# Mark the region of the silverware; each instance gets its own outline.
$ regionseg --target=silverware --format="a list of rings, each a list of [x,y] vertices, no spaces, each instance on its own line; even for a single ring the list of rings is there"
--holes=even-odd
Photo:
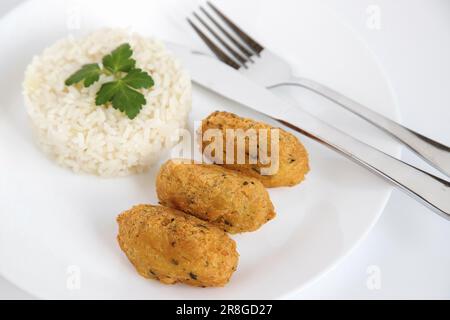
[[[293,106],[288,102],[284,101],[262,86],[250,80],[240,73],[206,54],[167,42],[168,48],[177,56],[190,71],[191,76],[194,82],[210,90],[279,121],[293,130],[303,134],[350,158],[357,163],[393,183],[415,199],[421,202],[443,217],[450,220],[450,182],[439,178],[396,159],[348,135],[311,115],[297,106]],[[288,122],[281,119],[290,119]]]
[[[450,147],[446,146],[397,123],[328,87],[313,80],[294,76],[288,63],[281,58],[262,46],[241,29],[212,4],[207,2],[211,13],[200,5],[200,9],[205,19],[195,12],[194,16],[224,49],[223,50],[210,39],[189,19],[187,19],[197,33],[218,58],[254,81],[268,88],[286,85],[299,86],[310,90],[334,102],[371,123],[394,137],[408,147],[434,167],[450,178]],[[219,23],[219,19],[223,24]]]

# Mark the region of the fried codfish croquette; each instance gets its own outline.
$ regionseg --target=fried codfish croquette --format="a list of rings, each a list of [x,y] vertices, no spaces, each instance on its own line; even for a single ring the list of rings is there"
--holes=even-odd
[[[144,205],[138,205],[129,210],[122,213],[117,219],[119,226],[118,243],[136,269],[143,277],[155,279],[166,284],[183,283],[194,286],[207,287],[224,286],[229,280],[232,274],[236,270],[239,256],[236,250],[236,244],[223,230],[199,219],[176,210],[160,206]]]
[[[266,190],[259,180],[216,165],[200,164],[195,164],[189,160],[172,160],[165,163],[161,168],[157,178],[156,186],[157,194],[161,204],[178,209],[202,219],[210,222],[231,233],[254,231],[275,216],[274,208]]]
[[[249,140],[246,140],[245,145],[246,158],[244,163],[239,164],[237,160],[237,152],[235,148],[233,164],[229,164],[224,159],[223,166],[229,169],[236,170],[242,173],[259,179],[265,187],[293,186],[302,182],[309,170],[309,164],[307,151],[297,138],[293,135],[279,128],[279,160],[277,169],[270,175],[262,175],[260,170],[271,166],[271,164],[263,164],[258,160],[255,164],[251,164],[249,160]],[[243,118],[231,113],[216,111],[202,121],[201,131],[203,135],[209,129],[217,129],[221,130],[223,139],[223,147],[226,143],[227,129],[242,129],[244,132],[250,129],[255,129],[259,138],[258,129],[268,129],[269,134],[267,134],[268,146],[270,145],[270,130],[274,128],[267,124],[255,121],[251,119]],[[202,152],[212,142],[202,140]],[[223,158],[226,159],[226,149],[224,146],[223,151]],[[236,135],[234,138],[234,145],[238,146]]]

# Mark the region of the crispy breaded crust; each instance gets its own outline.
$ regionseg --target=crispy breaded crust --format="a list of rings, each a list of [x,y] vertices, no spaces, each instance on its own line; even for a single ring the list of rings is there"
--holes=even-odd
[[[239,256],[236,250],[236,243],[223,230],[199,219],[176,210],[160,206],[146,205],[138,205],[118,216],[117,221],[119,225],[118,243],[136,269],[143,277],[156,279],[166,284],[171,284],[179,282],[194,286],[206,287],[213,286],[224,286],[229,280],[232,274],[236,270]]]
[[[302,182],[309,170],[308,154],[305,148],[295,136],[280,128],[279,153],[279,168],[277,173],[273,175],[260,175],[261,168],[268,166],[260,163],[254,164],[249,164],[248,160],[243,164],[226,164],[222,165],[229,169],[236,170],[252,177],[259,179],[265,187],[270,187],[293,186]],[[226,129],[242,129],[245,131],[251,129],[274,129],[269,125],[255,121],[251,119],[243,118],[228,112],[222,112],[216,111],[202,121],[202,126],[201,128],[203,133],[210,129],[221,129],[223,136],[223,145],[226,146]],[[210,142],[208,141],[202,141],[202,149],[203,151]],[[224,155],[223,159],[226,159],[226,151],[224,147]],[[245,149],[248,154],[248,141]],[[237,156],[235,151],[235,161]]]
[[[180,160],[174,161],[170,160],[162,166],[158,175],[156,185],[157,194],[161,204],[178,209],[210,222],[231,233],[238,233],[256,230],[276,215],[267,191],[259,180],[216,165],[200,164],[195,164],[188,160]]]

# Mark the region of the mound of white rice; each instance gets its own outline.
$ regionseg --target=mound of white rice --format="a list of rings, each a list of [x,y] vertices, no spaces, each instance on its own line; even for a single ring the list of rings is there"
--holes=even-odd
[[[144,171],[154,162],[162,152],[175,144],[173,135],[177,128],[185,128],[191,105],[191,82],[189,77],[177,61],[166,50],[162,43],[124,30],[106,29],[97,31],[83,38],[77,39],[69,37],[59,41],[34,58],[26,71],[24,83],[24,94],[28,112],[41,148],[61,165],[72,169],[76,172],[82,172],[104,176],[121,176]],[[82,86],[65,86],[64,81],[84,64],[101,62],[101,58],[125,42],[130,44],[133,51],[133,58],[137,61],[136,66],[146,71],[153,77],[155,85],[147,90],[140,90],[145,96],[147,103],[136,118],[131,120],[123,113],[113,108],[95,105],[95,96],[102,83],[111,80],[102,78],[87,89]]]

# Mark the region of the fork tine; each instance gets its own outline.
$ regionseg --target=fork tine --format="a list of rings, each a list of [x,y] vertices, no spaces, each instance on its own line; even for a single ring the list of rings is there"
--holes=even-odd
[[[227,24],[242,40],[258,54],[260,54],[264,49],[264,47],[262,46],[247,34],[235,24],[228,18],[218,9],[209,1],[207,1],[208,6]]]
[[[240,65],[238,64],[217,46],[196,26],[188,17],[187,20],[190,25],[202,40],[208,47],[216,56],[217,58],[231,67],[237,70],[240,69]]]
[[[247,58],[251,61],[251,56],[254,54],[245,47],[236,39],[215,20],[201,5],[200,9],[213,24],[231,41]]]
[[[193,14],[198,21],[204,26],[219,43],[225,47],[232,56],[242,64],[243,64],[245,68],[245,64],[247,61],[245,58],[232,48],[205,22],[198,14],[194,12]]]

